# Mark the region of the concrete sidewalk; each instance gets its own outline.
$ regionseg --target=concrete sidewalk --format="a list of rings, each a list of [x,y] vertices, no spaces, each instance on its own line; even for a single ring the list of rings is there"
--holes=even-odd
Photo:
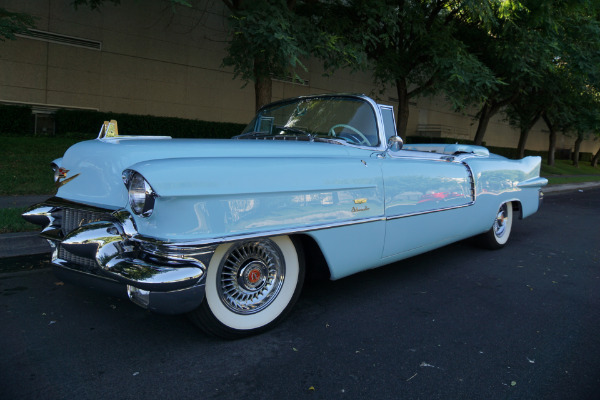
[[[38,235],[39,231],[35,232],[28,232],[0,234],[0,258],[2,258],[47,253],[51,252],[51,247],[45,239],[41,239]],[[21,207],[25,207],[43,201],[50,196],[0,196],[0,208]],[[572,191],[582,191],[590,189],[600,188],[600,182],[584,182],[580,183],[555,185],[544,188],[543,193],[547,195]]]

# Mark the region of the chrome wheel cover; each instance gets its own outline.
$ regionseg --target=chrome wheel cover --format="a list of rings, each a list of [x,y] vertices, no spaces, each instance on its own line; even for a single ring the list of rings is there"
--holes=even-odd
[[[507,205],[503,204],[499,210],[493,226],[493,230],[496,237],[501,238],[505,234],[506,230],[506,223],[508,211],[507,210]]]
[[[285,277],[285,264],[283,255],[277,245],[269,239],[243,242],[233,244],[222,259],[217,272],[217,290],[222,303],[233,312],[239,314],[253,314],[259,312],[267,307],[275,300],[283,285]]]

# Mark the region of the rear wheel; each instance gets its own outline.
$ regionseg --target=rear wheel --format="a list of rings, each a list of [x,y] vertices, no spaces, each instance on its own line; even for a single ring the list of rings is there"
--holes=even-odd
[[[299,296],[304,278],[304,260],[300,246],[288,236],[275,237],[243,241],[221,245],[217,248],[208,268],[206,277],[205,300],[200,307],[189,314],[192,321],[206,332],[217,336],[232,339],[252,335],[266,330],[276,325],[287,315]]]
[[[484,247],[491,249],[500,249],[506,244],[509,238],[511,231],[513,219],[513,211],[512,204],[509,202],[501,205],[497,213],[493,224],[490,230],[478,237],[480,244]]]

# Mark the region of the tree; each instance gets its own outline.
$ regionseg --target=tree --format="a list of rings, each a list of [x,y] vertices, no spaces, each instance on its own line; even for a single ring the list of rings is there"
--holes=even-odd
[[[227,55],[223,60],[223,65],[234,67],[234,77],[240,77],[247,82],[254,81],[255,97],[255,106],[257,110],[272,100],[272,77],[281,77],[302,80],[297,73],[298,68],[306,70],[301,58],[317,55],[325,59],[329,57],[336,58],[335,52],[345,53],[345,49],[339,46],[340,41],[321,28],[322,24],[315,24],[315,13],[311,11],[312,6],[318,6],[319,1],[275,0],[223,0],[231,12],[228,19],[230,37],[227,49]]]
[[[574,132],[577,137],[574,145],[575,151],[573,162],[578,166],[579,148],[584,138],[588,136],[590,132],[598,132],[600,127],[600,96],[598,92],[600,71],[600,38],[599,7],[596,2],[584,1],[566,9],[556,17],[555,42],[555,55],[553,59],[553,68],[547,76],[543,85],[545,106],[544,119],[550,131],[549,151],[548,164],[552,165],[554,161],[555,136],[557,128],[565,133]]]
[[[517,157],[522,159],[525,155],[525,149],[528,136],[533,126],[535,125],[542,115],[544,109],[538,103],[529,101],[533,98],[539,98],[539,90],[533,89],[526,95],[517,96],[507,107],[507,113],[510,124],[520,130],[520,136],[517,151]]]
[[[36,25],[33,17],[25,13],[17,13],[8,11],[4,8],[0,8],[0,41],[11,40],[15,40],[17,34],[26,32],[28,28],[32,28]]]
[[[444,0],[374,0],[339,1],[342,6],[346,4],[346,14],[340,14],[341,19],[347,18],[353,26],[362,27],[345,32],[348,40],[360,44],[369,59],[375,81],[381,86],[394,85],[398,95],[398,134],[405,137],[409,113],[409,101],[418,96],[443,92],[457,109],[483,99],[483,93],[488,93],[498,83],[489,69],[484,65],[469,51],[457,34],[460,24],[489,25],[493,16],[489,3],[502,3],[493,1],[489,2]]]
[[[491,29],[482,29],[478,26],[470,26],[461,33],[471,52],[476,53],[479,58],[501,83],[492,87],[485,95],[485,100],[477,114],[478,124],[474,140],[474,144],[481,145],[491,118],[509,105],[519,103],[518,97],[523,94],[531,93],[531,89],[539,89],[544,75],[552,66],[552,42],[549,34],[552,28],[551,11],[548,0],[529,0],[520,2],[511,8],[509,17],[502,17],[507,12],[501,7],[494,8],[497,23],[491,26]]]
[[[592,158],[591,162],[591,166],[596,167],[598,164],[599,159],[600,161],[600,147],[598,150]]]

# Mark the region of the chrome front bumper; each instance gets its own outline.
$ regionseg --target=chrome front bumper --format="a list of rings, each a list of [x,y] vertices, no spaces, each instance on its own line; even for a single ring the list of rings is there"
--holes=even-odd
[[[204,284],[206,270],[216,246],[191,247],[172,246],[167,243],[151,242],[139,238],[133,218],[126,210],[107,210],[71,202],[58,198],[52,198],[29,209],[22,216],[30,222],[44,226],[41,236],[47,239],[53,247],[52,261],[56,272],[62,279],[87,286],[101,289],[110,286],[126,293],[133,302],[145,308],[161,313],[174,314],[188,312],[199,306],[204,298]]]

